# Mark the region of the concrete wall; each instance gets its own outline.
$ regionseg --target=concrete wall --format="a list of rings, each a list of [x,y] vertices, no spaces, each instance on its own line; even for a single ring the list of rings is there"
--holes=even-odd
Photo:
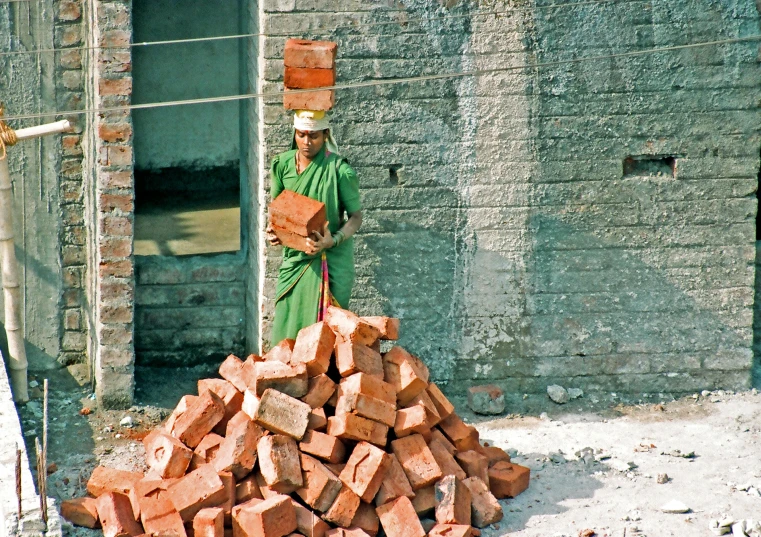
[[[590,390],[655,391],[748,386],[750,381],[756,197],[760,139],[758,43],[753,43],[542,68],[516,69],[479,77],[340,91],[335,111],[335,131],[344,153],[359,170],[367,218],[358,239],[358,279],[351,307],[363,314],[391,314],[402,318],[402,343],[430,363],[436,378],[453,386],[491,381],[513,392],[540,392],[553,381]],[[349,2],[337,18],[321,0],[265,1],[261,27],[265,33],[327,38],[339,41],[339,81],[346,82],[462,70],[501,68],[760,33],[758,12],[752,0],[721,2],[694,0],[652,4],[616,4],[515,12],[495,17],[431,20],[469,8],[448,9],[436,1],[407,1],[395,6],[405,11],[371,10],[364,2]],[[264,151],[268,159],[288,145],[289,128],[278,98],[264,104]],[[280,89],[283,38],[263,40],[265,89]],[[267,249],[262,338],[267,341],[279,252]],[[316,35],[317,29],[382,21],[397,23]],[[497,1],[480,8],[507,9],[511,4]],[[423,23],[401,24],[420,16],[430,19]]]

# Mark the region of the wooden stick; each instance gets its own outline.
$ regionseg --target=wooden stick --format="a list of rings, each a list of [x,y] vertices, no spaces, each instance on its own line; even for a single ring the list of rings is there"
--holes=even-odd
[[[53,134],[57,134],[71,130],[71,125],[69,121],[65,120],[56,122],[22,129],[15,130],[16,138],[20,141],[40,137]]]
[[[19,524],[22,517],[22,486],[21,471],[22,451],[16,443],[16,457],[15,472],[16,484],[17,506],[17,513]]]
[[[43,382],[44,395],[43,400],[43,430],[42,453],[42,469],[43,467],[42,480],[43,488],[42,493],[44,497],[44,504],[45,508],[43,518],[44,522],[47,524],[48,519],[47,514],[47,470],[48,428],[48,379],[46,378]]]
[[[39,438],[35,436],[35,449],[36,459],[37,479],[39,498],[39,505],[44,522],[47,524],[46,507],[46,498],[43,491],[42,470],[41,466],[42,454]]]

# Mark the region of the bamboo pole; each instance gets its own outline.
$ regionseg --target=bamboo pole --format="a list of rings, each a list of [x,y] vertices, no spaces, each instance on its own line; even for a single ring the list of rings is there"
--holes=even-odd
[[[20,523],[22,516],[22,476],[21,478],[22,470],[22,451],[17,444],[16,449],[15,473],[16,483],[17,509],[17,519]]]

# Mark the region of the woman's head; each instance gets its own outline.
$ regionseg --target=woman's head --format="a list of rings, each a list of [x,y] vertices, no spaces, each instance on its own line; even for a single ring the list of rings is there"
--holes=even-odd
[[[329,135],[329,129],[312,131],[295,129],[294,139],[297,150],[305,157],[311,159],[318,154],[324,145],[326,140]]]
[[[333,153],[337,153],[337,148],[330,132],[330,123],[328,117],[324,111],[302,110],[297,110],[294,115],[294,133],[293,148],[297,149],[302,155],[310,159],[317,155],[324,146]]]

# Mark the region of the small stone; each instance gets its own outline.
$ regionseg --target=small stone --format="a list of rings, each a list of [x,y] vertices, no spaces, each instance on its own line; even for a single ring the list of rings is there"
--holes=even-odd
[[[503,391],[497,386],[493,385],[485,385],[481,386],[475,386],[468,389],[468,406],[474,413],[485,415],[499,415],[505,412],[505,403]]]
[[[569,388],[567,391],[570,398],[571,399],[575,399],[583,397],[584,393],[582,389],[578,388]]]
[[[713,519],[709,521],[709,528],[714,535],[725,535],[731,531],[729,526],[722,526],[718,519]]]
[[[690,512],[690,508],[685,504],[677,500],[671,500],[665,504],[660,508],[662,512],[672,514],[681,514]]]
[[[633,462],[626,462],[619,459],[611,459],[605,463],[615,470],[622,472],[628,472],[632,469],[637,467]]]
[[[120,420],[120,426],[125,427],[132,427],[133,423],[132,417],[130,416],[126,416]]]
[[[548,457],[550,461],[556,464],[562,464],[567,462],[567,460],[562,453],[563,452],[557,451],[559,452],[554,452],[549,454]]]
[[[558,404],[566,404],[569,400],[569,395],[567,391],[564,387],[557,385],[551,385],[547,387],[547,393],[552,401]]]
[[[740,521],[734,524],[733,524],[731,528],[733,537],[748,537],[745,531],[745,526],[744,521]]]
[[[659,473],[656,480],[658,484],[665,484],[669,482],[670,480],[668,474],[664,473]]]

